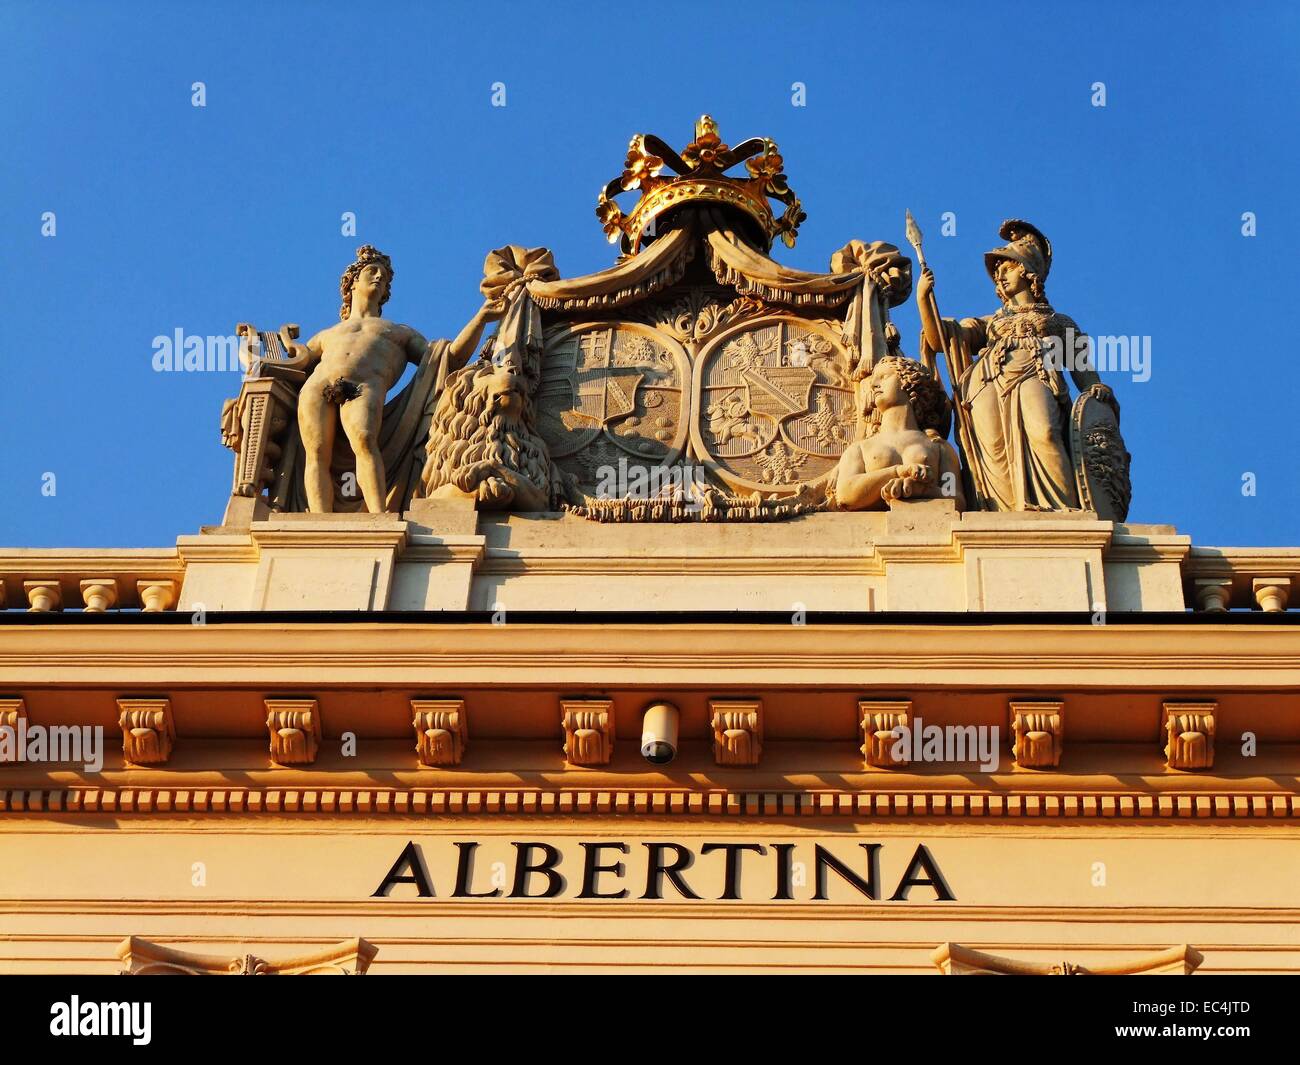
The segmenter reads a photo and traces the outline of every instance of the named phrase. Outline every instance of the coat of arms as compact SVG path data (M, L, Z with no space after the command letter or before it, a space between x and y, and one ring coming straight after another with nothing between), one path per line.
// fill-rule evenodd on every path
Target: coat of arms
M676 342L646 326L633 323L600 323L559 328L548 335L541 384L538 391L538 428L557 466L576 477L580 489L591 494L600 480L602 468L670 466L680 457L688 432L683 413L690 367L685 352Z
M696 368L692 438L699 453L719 477L736 490L788 491L819 480L831 472L854 435L856 422L847 354L835 339L831 324L784 316L753 321L723 335L703 350Z

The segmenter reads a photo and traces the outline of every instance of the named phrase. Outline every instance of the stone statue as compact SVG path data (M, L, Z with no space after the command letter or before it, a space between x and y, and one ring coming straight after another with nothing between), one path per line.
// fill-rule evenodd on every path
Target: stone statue
M866 436L850 445L840 460L834 484L834 498L839 508L851 510L884 509L893 501L928 498L953 498L959 511L965 508L958 453L946 440L952 408L940 382L919 361L892 355L878 359L870 375L860 383L861 412L866 421Z
M487 300L454 341L429 341L413 328L382 318L381 311L390 294L394 271L389 257L368 244L358 249L356 261L342 274L340 322L316 334L305 344L291 343L293 358L310 369L298 397L297 421L302 440L307 510L322 514L334 510L334 486L330 466L340 425L355 455L357 483L369 512L378 513L389 509L385 464L379 441L386 395L399 380L408 362L417 363L445 358L448 372L464 366L473 354L485 324L502 314L504 303Z
M1002 306L993 315L958 320L939 318L934 299L934 275L924 263L916 290L925 346L947 356L959 418L959 435L975 498L969 501L977 509L1015 511L1080 509L1076 462L1068 443L1072 402L1062 369L1067 365L1079 391L1112 408L1117 422L1119 404L1088 361L1074 356L1084 338L1071 318L1057 312L1047 300L1043 287L1052 263L1051 243L1035 226L1020 220L1004 221L999 233L1009 243L985 254L985 265ZM1050 358L1052 349L1066 357Z
M546 511L559 509L560 503L571 495L570 480L552 462L543 439L536 433L532 384L512 366L481 360L450 377L433 416L420 494L429 498L471 498L482 510Z
M557 511L562 502L575 499L573 480L553 463L545 441L537 430L536 394L542 378L543 329L540 312L529 292L529 284L559 278L549 250L508 245L487 254L481 288L490 308L502 307L502 321L491 345L492 354L450 376L433 412L417 496L436 499L471 498L479 510Z

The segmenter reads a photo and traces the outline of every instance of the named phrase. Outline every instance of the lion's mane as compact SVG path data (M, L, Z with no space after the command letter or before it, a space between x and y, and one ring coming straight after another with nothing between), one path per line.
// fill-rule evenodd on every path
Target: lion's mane
M422 480L422 494L427 497L443 486L452 485L463 491L458 473L484 461L511 472L536 487L556 507L563 492L563 477L553 465L544 441L535 431L535 404L525 379L482 359L450 375L437 403L431 423ZM507 389L517 391L521 401L518 411L508 413L492 410L491 397Z

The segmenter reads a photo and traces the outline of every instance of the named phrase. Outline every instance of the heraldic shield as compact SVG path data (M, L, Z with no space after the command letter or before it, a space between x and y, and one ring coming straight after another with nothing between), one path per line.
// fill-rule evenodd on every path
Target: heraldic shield
M702 462L716 481L735 491L779 496L794 495L830 477L856 430L849 356L837 336L838 323L781 315L752 319L723 332L690 353L676 340L651 326L627 322L606 322L556 327L548 332L541 383L537 396L538 428L557 466L576 477L581 491L593 496L612 474Z
M792 494L833 474L841 455L854 438L856 425L849 357L838 339L838 324L783 316L753 320L723 334L704 348L694 372L692 440L711 471L736 491Z
M547 334L541 382L537 394L538 429L558 467L576 478L580 491L596 495L602 472L669 467L679 462L686 442L690 368L686 352L676 341L643 324L622 322L562 326Z
M1120 431L1118 417L1112 405L1084 392L1074 403L1071 416L1071 447L1080 502L1083 509L1096 512L1101 520L1124 522L1127 517L1131 496L1130 466L1132 457L1126 448Z

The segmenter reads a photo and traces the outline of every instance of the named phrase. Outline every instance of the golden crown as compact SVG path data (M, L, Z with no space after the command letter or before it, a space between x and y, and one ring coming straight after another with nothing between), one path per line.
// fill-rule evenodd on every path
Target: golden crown
M714 119L705 114L696 123L694 140L679 154L654 135L637 134L631 140L623 174L606 185L598 199L597 214L611 243L621 238L623 251L635 255L647 235L653 236L655 218L688 202L703 201L739 209L757 224L767 249L778 234L788 247L794 247L800 223L806 218L799 201L788 185L776 143L766 138L749 138L732 149L722 142ZM642 196L630 214L625 215L614 199L618 194L640 188ZM726 176L725 171L744 161L750 177ZM785 205L785 210L779 217L774 214L768 198ZM659 176L665 165L679 176Z

